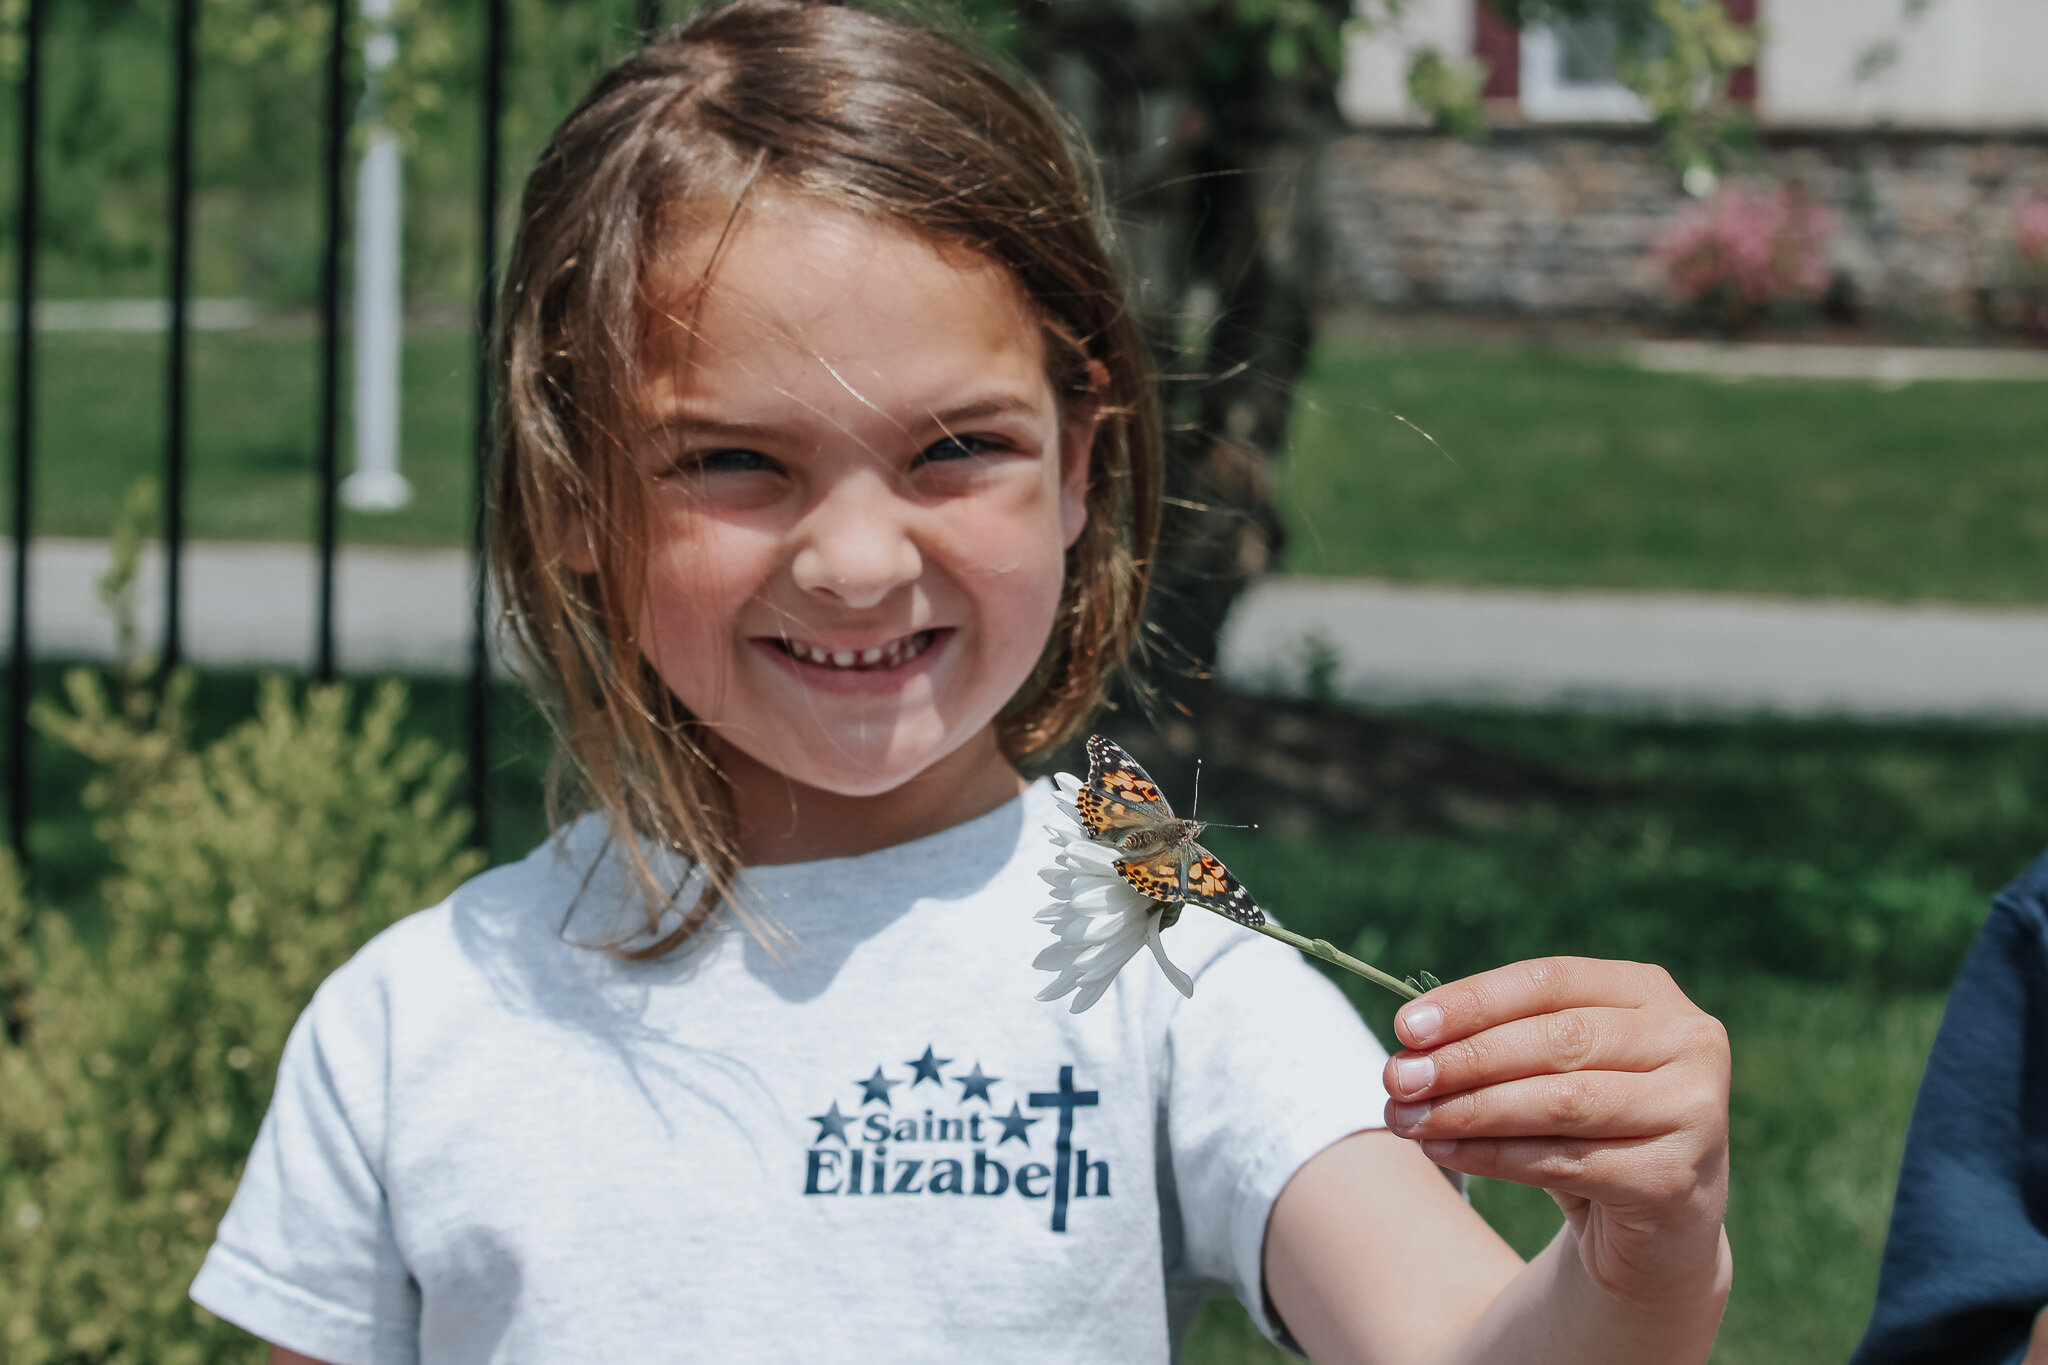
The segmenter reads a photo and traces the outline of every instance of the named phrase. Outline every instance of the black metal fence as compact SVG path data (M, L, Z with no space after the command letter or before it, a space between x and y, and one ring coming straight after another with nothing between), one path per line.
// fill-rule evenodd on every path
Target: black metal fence
M12 626L7 728L7 782L10 837L17 856L26 859L33 790L28 714L33 692L30 593L34 500L35 308L41 180L42 69L49 0L26 0L22 39L14 389ZM483 0L479 227L480 267L476 309L472 590L468 682L469 795L476 819L473 837L480 846L488 840L487 776L490 757L489 595L484 571L492 413L488 342L494 309L508 0ZM182 564L185 545L186 460L195 46L199 0L175 0L169 220L170 248L168 374L163 457L164 665L177 666L183 655ZM351 117L345 79L350 14L348 0L333 0L325 79L324 239L320 278L319 429L316 448L317 558L315 677L329 681L335 672L339 393L343 166Z

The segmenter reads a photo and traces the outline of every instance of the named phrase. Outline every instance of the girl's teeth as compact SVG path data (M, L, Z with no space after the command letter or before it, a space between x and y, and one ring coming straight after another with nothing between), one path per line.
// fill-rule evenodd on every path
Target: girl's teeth
M789 652L794 656L814 664L841 668L870 667L881 664L893 667L920 655L929 644L927 633L921 632L892 642L885 646L870 647L860 650L841 649L828 652L820 647L788 641Z

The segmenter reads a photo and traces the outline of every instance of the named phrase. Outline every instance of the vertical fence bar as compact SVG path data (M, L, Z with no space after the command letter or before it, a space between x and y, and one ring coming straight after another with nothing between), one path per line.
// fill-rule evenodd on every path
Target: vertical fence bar
M662 27L662 9L660 0L635 0L636 27L638 35L643 42Z
M317 451L317 534L318 546L316 676L323 683L335 677L335 590L337 543L340 268L343 227L343 177L349 120L346 105L345 69L348 38L348 0L333 0L326 72L325 215L321 286L320 420Z
M493 336L495 314L500 135L506 54L507 0L485 0L486 37L482 89L482 139L479 238L480 283L477 305L471 647L468 714L469 782L474 821L472 839L479 848L489 846L489 786L491 695L490 635L491 619L488 562L490 485L494 423Z
M29 546L32 529L35 334L33 324L39 218L39 98L43 0L28 0L23 18L24 35L20 122L15 358L14 373L13 565L8 752L9 829L12 848L24 869L28 858L29 796L31 781L28 714L32 684L29 607Z
M171 185L171 260L164 513L165 611L162 664L167 671L182 662L182 566L185 526L189 273L194 84L194 54L198 0L178 0L176 10Z

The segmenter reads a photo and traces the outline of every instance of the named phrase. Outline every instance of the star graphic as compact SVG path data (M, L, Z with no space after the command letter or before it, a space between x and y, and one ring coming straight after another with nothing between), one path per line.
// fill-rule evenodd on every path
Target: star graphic
M842 1115L838 1109L835 1098L826 1114L811 1116L809 1120L819 1124L819 1131L813 1143L822 1143L828 1136L838 1138L844 1145L847 1141L845 1131L847 1127L855 1121L855 1116Z
M989 1094L989 1087L1002 1078L985 1076L977 1059L974 1069L966 1076L953 1078L963 1086L962 1103L977 1097L992 1105L992 1101Z
M1002 1124L1003 1132L996 1145L999 1146L1013 1138L1019 1139L1029 1146L1028 1127L1041 1119L1023 1117L1018 1103L1014 1099L1008 1116L996 1116L997 1121Z
M943 1078L939 1069L953 1060L948 1058L936 1058L932 1047L928 1044L921 1058L908 1060L905 1064L911 1067L915 1073L911 1087L929 1080L943 1089Z
M888 1107L893 1107L890 1095L891 1087L902 1083L886 1079L879 1064L869 1079L856 1081L864 1090L862 1105L878 1100Z

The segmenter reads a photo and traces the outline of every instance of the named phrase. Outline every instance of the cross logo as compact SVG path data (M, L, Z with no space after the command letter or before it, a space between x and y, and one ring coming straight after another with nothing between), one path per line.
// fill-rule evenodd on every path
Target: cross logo
M1059 1116L1056 1144L1055 1180L1051 1228L1055 1232L1066 1232L1070 1182L1073 1171L1071 1141L1075 1108L1098 1105L1098 1091L1076 1091L1073 1084L1073 1065L1063 1065L1059 1073L1059 1089L1054 1092L1032 1092L1027 1102L1034 1108L1058 1108ZM1087 1174L1085 1167L1081 1174L1084 1182Z

